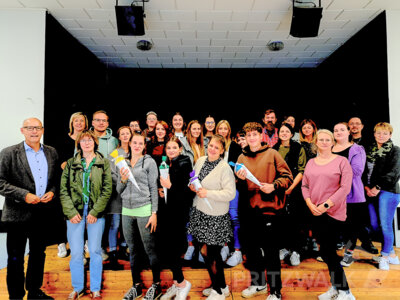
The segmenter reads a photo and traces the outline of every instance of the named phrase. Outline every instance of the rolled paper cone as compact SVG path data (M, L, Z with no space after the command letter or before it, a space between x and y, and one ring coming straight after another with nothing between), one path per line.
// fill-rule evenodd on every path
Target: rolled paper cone
M139 191L140 191L140 188L137 183L126 162L124 158L121 157L122 159L121 161L120 157L119 157L116 162L116 166L121 169L121 168L125 168L128 169L128 177L131 182L136 186Z
M229 162L230 165L235 167L235 170L236 172L242 168L244 168L246 171L246 178L254 183L260 187L262 186L260 182L247 168L244 164L235 163L231 162Z
M160 175L165 179L169 178L168 177L169 171L169 169L159 169L160 171ZM167 188L164 187L163 190L164 192L165 202L167 202Z
M196 191L200 189L202 186L198 178L196 177L191 179L191 182L194 186L196 190ZM207 198L200 198L204 200L211 210L213 209L210 203ZM195 180L192 180L193 179Z
M118 150L116 149L110 153L110 156L114 158L116 158L120 155L118 155Z

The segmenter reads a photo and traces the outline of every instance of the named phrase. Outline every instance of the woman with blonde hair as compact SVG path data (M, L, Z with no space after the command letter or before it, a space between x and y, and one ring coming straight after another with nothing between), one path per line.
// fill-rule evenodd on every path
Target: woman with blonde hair
M308 207L312 214L313 232L320 245L320 254L323 260L328 266L332 286L327 292L318 296L319 300L328 299L351 300L355 299L350 290L345 274L341 265L341 257L338 256L336 250L336 243L339 230L346 219L346 199L351 189L353 174L352 169L347 158L332 153L332 148L334 144L334 136L329 130L323 129L316 132L316 146L318 151L318 155L307 163L304 173L302 183L302 193Z

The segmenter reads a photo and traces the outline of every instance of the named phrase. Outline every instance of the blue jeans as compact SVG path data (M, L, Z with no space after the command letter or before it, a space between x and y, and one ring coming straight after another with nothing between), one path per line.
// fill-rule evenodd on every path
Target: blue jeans
M231 219L233 228L234 242L234 248L237 249L241 249L241 246L239 240L239 232L240 226L238 212L238 207L239 195L238 191L236 191L236 195L234 199L230 202L229 208L229 212Z
M105 218L98 218L95 224L88 224L86 219L88 212L88 208L86 204L85 207L81 222L74 224L67 220L67 236L70 247L71 253L70 265L72 286L73 286L74 291L79 292L84 289L84 267L83 263L84 241L84 236L85 228L87 228L88 245L90 256L90 290L93 292L100 291L101 287L102 273L102 267L103 263L101 253L101 243L105 222Z
M393 245L394 241L393 225L393 221L396 209L400 202L400 194L393 193L386 191L381 190L378 196L380 200L369 203L369 208L371 224L372 228L375 232L382 231L383 238L381 254L384 256L387 256L394 253Z
M108 235L109 249L110 252L113 251L117 250L117 245L118 233L120 225L121 215L119 214L111 214L110 217L111 221Z

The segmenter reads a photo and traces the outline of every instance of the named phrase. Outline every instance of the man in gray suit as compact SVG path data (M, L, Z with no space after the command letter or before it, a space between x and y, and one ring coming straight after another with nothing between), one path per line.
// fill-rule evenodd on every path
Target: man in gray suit
M10 299L23 299L25 292L24 283L28 294L28 299L53 299L42 291L44 265L47 234L52 225L48 223L52 213L52 201L56 193L56 189L59 179L57 175L58 166L57 162L58 156L55 149L39 143L44 131L41 120L35 118L31 118L24 121L20 132L25 136L25 141L13 146L3 149L0 154L0 195L5 196L2 218L7 230L7 251L8 255L7 278L7 285ZM29 258L25 283L24 264L24 255L26 244L29 238Z

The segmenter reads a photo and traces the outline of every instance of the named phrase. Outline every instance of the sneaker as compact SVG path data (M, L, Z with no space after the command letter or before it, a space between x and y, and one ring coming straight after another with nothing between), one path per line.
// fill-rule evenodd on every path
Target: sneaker
M103 248L101 252L102 260L104 261L108 260L109 256Z
M344 248L344 243L342 242L338 242L336 246L337 250L340 250Z
M226 262L226 264L232 267L233 267L243 262L242 252L237 250L233 252L233 253L230 257Z
M285 249L281 249L279 252L279 254L280 260L284 260L290 253L287 249L283 248Z
M208 300L223 300L225 299L225 295L223 294L219 294L213 289L212 288L211 294L205 299Z
M242 291L241 295L245 298L249 298L262 294L266 294L268 291L267 285L263 286L256 286L252 285Z
M94 299L102 299L102 297L100 291L96 291L91 293L91 298Z
M368 242L360 244L362 245L360 246L366 251L372 254L378 254L379 252L377 248L373 245L371 241Z
M281 294L273 293L274 294L270 294L266 299L267 300L280 300L282 299Z
M79 293L75 291L74 291L70 293L67 299L68 300L75 300L81 298L79 297L83 295L83 291L79 292Z
M58 245L58 257L63 258L67 256L67 252L66 245L65 243L62 243Z
M341 262L340 262L342 266L349 267L354 261L353 256L352 258L352 253L350 253L346 251L346 253L345 253L343 258Z
M320 262L324 262L324 261L321 256L317 256L316 259L316 260Z
M160 300L169 300L176 296L178 289L178 288L174 283L166 292L166 293L161 296Z
M389 266L389 259L382 257L381 257L379 261L379 269L382 270L386 270L386 271L390 269Z
M292 266L298 266L300 263L300 254L299 254L295 251L293 251L290 257L290 262Z
M186 299L188 295L192 285L189 281L185 280L186 282L186 283L185 287L180 288L180 287L177 288L177 292L176 295L175 300L186 300Z
M192 260L194 254L194 250L195 250L194 246L190 245L189 245L186 252L184 256L184 260Z
M123 300L133 300L138 298L142 296L142 286L141 284L137 284L130 288L124 296Z
M143 299L146 300L153 300L157 299L162 295L161 290L161 285L158 283L153 283L149 289L147 290L146 294Z
M354 300L356 299L353 294L352 294L350 290L345 291L341 290L339 290L336 300Z
M318 299L321 300L328 300L335 299L339 293L335 286L331 286L331 288L326 292L318 296Z
M393 264L396 265L400 264L400 262L398 256L394 257L388 256L388 257L389 264ZM377 262L380 262L382 258L382 255L378 255L380 256L373 256L372 259Z
M229 287L227 284L226 287L222 289L221 290L225 297L229 297L230 295ZM212 288L212 287L208 288L207 288L202 291L202 293L203 295L209 297L213 289Z
M221 253L222 261L226 261L229 254L230 254L229 247L225 245L221 250Z

